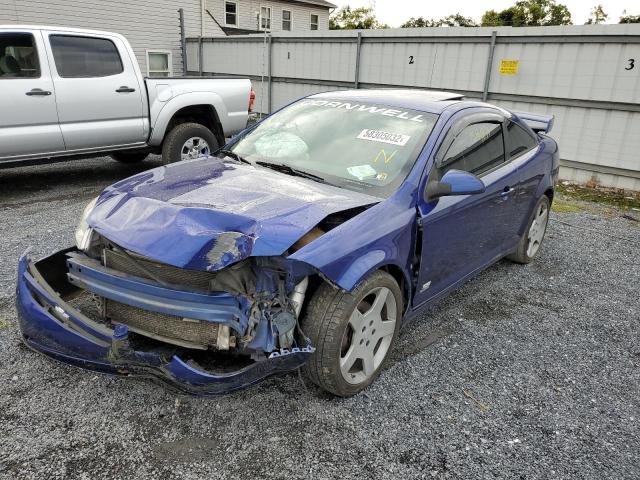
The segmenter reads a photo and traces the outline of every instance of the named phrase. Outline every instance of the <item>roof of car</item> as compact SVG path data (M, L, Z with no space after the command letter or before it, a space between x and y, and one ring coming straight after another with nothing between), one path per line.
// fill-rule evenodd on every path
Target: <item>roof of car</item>
M329 98L333 100L337 100L374 103L392 107L411 109L433 113L440 113L451 104L456 103L462 100L464 95L450 92L415 89L362 89L360 90L350 90L326 92L309 96L312 98Z

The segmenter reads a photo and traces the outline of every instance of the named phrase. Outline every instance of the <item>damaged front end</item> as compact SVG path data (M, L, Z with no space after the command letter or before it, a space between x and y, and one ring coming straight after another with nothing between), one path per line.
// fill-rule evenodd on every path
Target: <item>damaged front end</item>
M306 362L315 349L297 324L310 276L313 272L306 264L282 257L250 257L214 272L191 270L160 263L136 254L96 234L85 252L74 248L61 251L34 263L26 254L20 259L17 286L17 306L23 338L28 346L64 362L106 373L155 377L183 391L202 395L226 393L255 383L271 375L294 370Z

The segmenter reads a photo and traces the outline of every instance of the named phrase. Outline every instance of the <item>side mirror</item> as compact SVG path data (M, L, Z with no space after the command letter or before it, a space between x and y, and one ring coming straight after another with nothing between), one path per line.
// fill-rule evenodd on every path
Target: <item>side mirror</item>
M429 200L444 196L459 195L469 195L483 193L486 187L480 178L468 172L453 169L446 172L440 181L432 181L428 183L425 192L425 199Z

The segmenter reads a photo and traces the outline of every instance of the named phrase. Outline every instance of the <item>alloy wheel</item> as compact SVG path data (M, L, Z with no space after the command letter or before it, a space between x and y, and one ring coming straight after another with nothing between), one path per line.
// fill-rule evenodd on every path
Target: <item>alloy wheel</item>
M535 213L534 218L528 232L527 256L531 258L536 254L541 244L545 234L548 220L548 208L545 203L541 203L538 207Z
M340 370L345 381L354 385L362 383L372 377L385 358L394 336L397 319L396 315L397 311L396 300L391 290L385 287L377 287L364 296L352 313L342 339L340 362Z
M187 140L184 144L181 150L181 160L186 160L193 159L208 155L210 153L210 149L208 143L203 138L199 137L192 137Z

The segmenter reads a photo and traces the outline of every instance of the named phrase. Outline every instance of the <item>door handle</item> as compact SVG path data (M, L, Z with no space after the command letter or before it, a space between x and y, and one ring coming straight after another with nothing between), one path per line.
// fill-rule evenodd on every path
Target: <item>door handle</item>
M28 96L48 96L52 94L52 92L51 91L47 91L37 88L35 88L25 94Z
M116 90L114 90L118 93L128 93L135 92L135 90L136 89L125 86L122 86Z
M500 197L505 198L507 198L510 194L514 192L516 190L512 187L508 187L508 186L504 188L503 192L499 193Z

